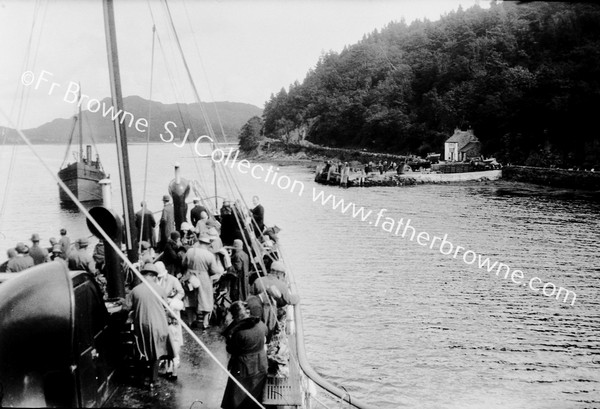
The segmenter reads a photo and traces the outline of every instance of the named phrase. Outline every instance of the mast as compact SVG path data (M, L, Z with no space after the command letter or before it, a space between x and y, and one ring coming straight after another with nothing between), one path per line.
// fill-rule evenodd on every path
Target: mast
M83 157L82 130L82 111L81 107L82 103L81 96L81 86L79 82L79 112L78 118L79 124L79 161L81 162L83 161Z
M137 250L132 233L135 224L131 184L131 179L129 170L128 151L126 132L126 126L119 116L114 118L114 126L117 145L117 155L118 157L121 193L123 204L125 231L125 241L128 257L132 262L137 261ZM104 0L103 3L105 30L107 46L108 61L110 78L112 103L114 109L118 112L123 110L123 105L120 80L120 74L118 58L113 1L111 0Z

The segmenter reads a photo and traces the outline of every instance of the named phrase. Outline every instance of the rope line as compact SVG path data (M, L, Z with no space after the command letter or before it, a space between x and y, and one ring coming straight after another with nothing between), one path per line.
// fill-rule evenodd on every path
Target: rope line
M102 228L77 198L66 185L52 170L42 157L36 150L32 144L19 128L15 127L10 119L0 107L0 113L11 127L15 128L21 139L25 142L32 152L60 186L63 190L73 201L88 220L97 230L102 236L104 240L108 243L127 266L141 281L145 286L146 284L152 293L161 303L176 319L179 323L197 343L204 350L238 387L262 409L266 409L227 369L209 349L176 313L149 283Z

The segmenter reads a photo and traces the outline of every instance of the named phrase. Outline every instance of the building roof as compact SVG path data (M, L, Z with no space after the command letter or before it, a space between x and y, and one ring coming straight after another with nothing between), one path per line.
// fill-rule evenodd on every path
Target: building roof
M471 129L467 130L468 131L463 131L457 128L454 133L445 143L457 143L459 150L471 142L479 142Z
M461 148L460 147L459 152L464 153L462 152L467 152L474 148L479 148L480 144L480 142L478 141L471 141Z

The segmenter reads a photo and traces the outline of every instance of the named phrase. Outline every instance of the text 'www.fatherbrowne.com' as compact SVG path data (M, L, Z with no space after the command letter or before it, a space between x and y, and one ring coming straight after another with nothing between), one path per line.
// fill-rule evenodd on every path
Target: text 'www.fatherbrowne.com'
M553 297L560 301L574 305L576 298L575 292L557 286L550 282L545 282L538 277L533 277L527 280L523 271L518 269L512 269L507 264L492 260L462 246L454 246L448 239L447 233L442 237L431 235L424 231L419 231L411 224L412 220L402 218L398 220L384 216L388 209L380 209L374 216L372 210L368 210L361 206L357 206L352 202L347 202L342 198L338 198L334 195L330 194L326 196L324 191L317 191L313 186L313 201L324 206L329 206L333 209L374 226L378 227L387 232L415 242L419 245L437 250L442 254L456 259L460 259L468 265L475 265L489 273L495 273L499 277L530 289L547 297Z

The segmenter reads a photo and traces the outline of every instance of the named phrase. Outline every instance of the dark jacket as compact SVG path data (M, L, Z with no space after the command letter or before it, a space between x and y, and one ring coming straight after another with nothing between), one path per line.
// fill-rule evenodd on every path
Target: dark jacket
M264 323L254 317L250 317L241 321L232 323L224 332L227 340L227 350L231 355L228 366L230 372L260 403L262 396L262 391L265 385L268 366L265 344L267 329ZM258 407L252 401L232 380L228 379L221 407L225 409L242 408L253 408Z
M156 221L152 213L147 208L145 211L142 209L136 213L135 222L137 233L136 237L139 238L140 236L140 229L143 221L143 229L141 237L143 241L147 241L152 247L156 247L156 239L154 229L156 226Z

